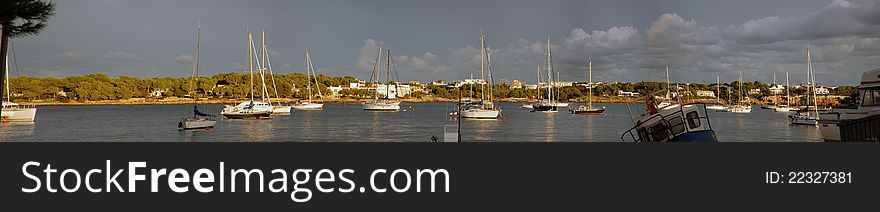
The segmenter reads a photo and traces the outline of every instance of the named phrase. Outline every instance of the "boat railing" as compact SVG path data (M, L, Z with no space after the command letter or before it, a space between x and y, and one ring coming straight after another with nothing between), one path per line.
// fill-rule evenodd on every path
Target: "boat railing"
M36 105L30 104L26 104L8 105L4 104L2 108L5 109L23 109L36 108Z
M633 127L623 133L620 138L624 143L628 134L633 142L651 142L649 141L663 142L682 134L701 131L712 130L711 123L708 116L708 111L705 106L705 103L689 103L678 107L677 111L664 115L660 113L653 115L647 119L640 121ZM699 113L694 117L687 117L684 112L684 107L689 106L697 106L698 109L701 104L704 116ZM706 128L700 128L697 126L687 126L690 125L697 125L694 123L702 123L702 120L706 120ZM647 127L641 126L647 123L658 123L653 126ZM660 119L656 122L651 121L656 119Z

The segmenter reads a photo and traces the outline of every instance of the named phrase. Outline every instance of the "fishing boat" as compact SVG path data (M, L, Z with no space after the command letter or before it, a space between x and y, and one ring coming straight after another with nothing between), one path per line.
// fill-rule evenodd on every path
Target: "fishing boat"
M806 49L806 83L808 84L808 88L806 96L806 105L810 105L810 101L814 104L812 109L808 106L801 109L789 115L789 117L791 124L802 125L818 125L819 115L817 101L815 82L815 78L812 67L810 51L808 46Z
M256 101L254 92L255 88L254 81L254 57L257 53L253 41L253 37L251 32L248 32L248 58L250 70L250 100L242 102L236 105L226 105L220 113L225 117L231 119L264 119L269 118L273 111L273 108L270 102L266 101L269 92L267 91L262 68L260 68L259 75L260 73L262 84L262 91L261 98L265 101ZM257 62L257 67L262 67L258 60Z
M390 83L382 83L380 81L380 70L382 51L381 46L372 72L371 79L375 86L377 91L373 99L368 99L363 105L363 110L368 111L400 111L400 102L393 99L394 95L391 95ZM391 50L387 48L386 75L386 82L392 80L392 63ZM385 85L385 96L381 98L379 97L378 86L382 86ZM400 81L398 80L394 82Z
M718 142L717 138L709 120L708 113L704 103L672 103L677 107L668 107L665 109L659 109L655 94L663 91L660 91L632 100L627 103L627 108L634 126L622 134L620 138L624 142L628 141L637 142ZM644 100L647 111L640 113L636 113L632 107L632 102Z
M844 141L880 141L880 130L876 127L880 126L880 68L864 72L859 86L858 86L860 102L859 106L855 109L834 109L830 112L820 113L820 117L818 123L823 140L827 142Z
M501 111L500 107L496 107L493 103L495 99L494 90L492 83L493 82L491 67L491 56L488 51L486 44L485 37L481 30L481 60L480 68L481 74L481 78L485 83L480 84L481 94L481 98L479 104L475 104L464 107L460 107L459 111L460 117L464 118L481 119L497 119L501 117ZM487 76L489 80L486 80Z
M199 87L199 77L200 49L200 35L201 27L199 23L197 30L197 41L195 57L193 63L192 79L193 83L189 91L189 93L193 96L195 103L193 106L193 116L182 117L178 124L178 128L182 130L201 129L206 129L213 128L216 123L214 116L200 112L198 109L198 91L195 90Z
M773 110L776 112L783 112L787 113L794 109L790 106L791 102L790 92L789 85L789 74L790 73L786 72L786 104L781 105L777 105Z
M4 65L7 71L5 73L5 80L4 84L6 97L2 102L2 109L0 109L0 122L34 122L35 116L37 110L36 106L32 105L25 105L12 102L12 96L10 91L9 64L8 54L4 61Z
M720 76L717 76L716 79L716 90L717 88L716 94L717 92L716 99L716 104L706 106L706 109L710 110L723 111L724 111L729 108L721 103L723 102L720 101L720 84L721 86L720 80Z
M569 108L569 112L572 114L603 114L605 110L605 107L599 108L594 108L592 104L593 89L592 82L592 62L590 57L588 60L588 68L589 72L588 76L589 80L588 87L588 103L585 105L579 105L574 108Z
M318 95L322 97L321 92L314 69L310 56L309 51L306 51L305 62L305 66L307 73L307 79L308 101L303 102L293 105L293 109L298 110L323 110L323 103L314 103L312 100L312 79L314 79L315 86L318 87L317 91Z
M552 78L553 74L552 56L551 39L549 35L547 38L547 59L545 65L545 69L547 72L547 95L546 99L544 99L534 104L533 103L532 112L557 113L559 107L553 92L554 82Z
M751 112L752 110L752 106L744 103L745 99L744 96L748 92L744 92L742 80L743 80L742 76L742 72L740 72L740 77L738 81L739 85L739 100L738 104L729 106L727 110L726 111L728 112L742 114L746 114Z

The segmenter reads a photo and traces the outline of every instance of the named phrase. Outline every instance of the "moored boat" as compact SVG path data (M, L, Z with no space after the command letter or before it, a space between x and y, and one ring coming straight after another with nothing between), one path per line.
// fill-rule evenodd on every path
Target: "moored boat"
M859 93L860 103L857 109L835 109L829 112L821 113L818 123L823 140L827 142L842 141L880 141L880 130L877 130L877 126L880 126L880 68L864 72L859 87L858 85Z

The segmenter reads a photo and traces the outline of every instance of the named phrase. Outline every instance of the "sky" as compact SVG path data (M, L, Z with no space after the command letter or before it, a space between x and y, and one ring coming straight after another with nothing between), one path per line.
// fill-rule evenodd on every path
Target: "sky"
M857 85L863 72L880 67L880 4L875 0L492 0L319 0L312 1L151 0L78 0L56 2L56 15L49 20L47 28L37 36L13 40L18 71L13 74L54 78L101 72L110 76L181 77L190 75L195 51L197 24L202 26L201 74L243 72L247 63L247 31L265 32L273 70L277 73L304 73L304 54L308 50L318 73L336 76L353 76L367 80L379 47L390 48L401 81L453 81L469 77L479 63L480 31L484 31L491 51L494 80L535 82L536 68L544 59L547 37L551 37L555 71L559 71L562 81L587 81L587 58L593 60L593 81L613 82L665 81L665 66L669 67L672 82L713 83L717 77L726 82L735 81L741 71L745 81L772 82L775 73L782 84L788 71L792 85L805 80L806 61L805 50L809 46L817 82L826 85Z

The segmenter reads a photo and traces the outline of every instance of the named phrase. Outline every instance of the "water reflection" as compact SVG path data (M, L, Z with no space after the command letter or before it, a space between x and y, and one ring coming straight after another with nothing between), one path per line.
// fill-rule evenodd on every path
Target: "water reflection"
M36 126L35 122L9 122L0 124L0 141L21 141L16 138L33 137Z

